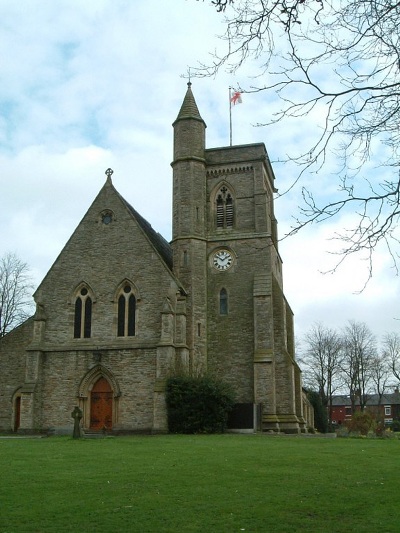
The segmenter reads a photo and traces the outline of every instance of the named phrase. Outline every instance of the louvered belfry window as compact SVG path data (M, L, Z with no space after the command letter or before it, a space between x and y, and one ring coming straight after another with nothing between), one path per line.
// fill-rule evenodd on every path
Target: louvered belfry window
M227 187L223 186L219 191L216 198L217 228L232 228L234 221L234 205L232 196Z

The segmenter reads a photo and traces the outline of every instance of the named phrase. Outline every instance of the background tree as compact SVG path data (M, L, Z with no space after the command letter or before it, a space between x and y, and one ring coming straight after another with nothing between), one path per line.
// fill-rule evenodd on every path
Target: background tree
M320 395L317 391L309 390L306 389L306 393L309 400L314 410L314 423L315 427L319 432L323 433L327 433L328 429L328 420L326 406L323 405Z
M353 414L355 411L355 407L358 400L361 411L364 411L366 404L368 400L372 381L372 363L376 356L376 343L375 338L365 323L353 321L349 321L343 332L343 353L342 368L344 379L349 393Z
M385 358L388 362L392 371L393 375L398 382L400 382L400 336L397 332L392 332L386 334L383 339L383 353Z
M332 401L334 393L337 391L341 384L340 373L341 375L342 351L342 339L338 333L320 323L316 323L304 337L303 343L304 349L304 354L302 358L306 386L314 390L318 391L323 406L328 414L328 421L330 426L332 421Z
M17 326L30 316L33 304L31 294L33 287L28 265L22 261L14 253L8 253L0 259L0 338Z
M400 238L397 230L400 214L400 142L399 115L400 107L400 2L387 0L338 0L334 3L323 0L216 0L212 3L225 14L226 31L222 38L226 45L221 54L214 57L211 65L202 65L198 70L198 76L213 76L222 68L233 74L245 63L253 84L240 89L247 92L269 91L281 99L281 109L273 116L260 121L260 125L273 124L291 119L302 120L309 115L323 119L307 131L308 143L298 142L301 151L289 155L287 159L301 166L296 183L301 184L305 172L317 172L327 163L340 163L333 171L337 178L336 187L330 187L329 197L320 196L317 188L302 187L303 205L290 234L311 223L320 222L340 214L350 214L353 222L337 236L342 242L342 258L357 252L365 252L369 260L369 275L372 275L372 255L379 243L386 245L396 265L397 257L395 250ZM372 158L379 171L366 172L367 164Z
M383 395L387 392L391 383L392 375L390 362L385 352L381 351L372 358L370 372L374 390L378 397L377 408L376 413L378 421L382 421L382 414L380 408L382 404Z

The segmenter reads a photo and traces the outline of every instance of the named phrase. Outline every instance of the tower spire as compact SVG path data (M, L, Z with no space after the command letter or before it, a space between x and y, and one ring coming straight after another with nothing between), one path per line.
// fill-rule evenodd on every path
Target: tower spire
M181 107L176 120L173 124L175 127L175 123L179 120L191 118L197 120L204 122L200 114L194 97L191 88L192 84L190 80L187 84L188 88Z
M191 88L191 82L187 82L187 90L184 99L177 117L173 124L174 132L174 162L183 158L200 158L204 164L205 136L206 125L200 114L194 97Z
M207 268L206 233L206 211L207 201L206 197L205 124L200 114L191 89L191 81L187 85L187 90L177 118L173 124L174 132L173 189L173 223L172 234L173 266L175 275L190 292L187 299L187 321L186 340L189 351L190 368L200 371L206 370L207 358L207 324L206 320L207 298L206 290Z

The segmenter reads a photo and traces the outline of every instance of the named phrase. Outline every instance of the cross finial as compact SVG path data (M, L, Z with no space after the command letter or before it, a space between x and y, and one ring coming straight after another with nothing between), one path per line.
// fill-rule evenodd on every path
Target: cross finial
M105 172L105 173L107 177L107 181L111 181L111 177L113 173L113 170L110 168L108 168Z

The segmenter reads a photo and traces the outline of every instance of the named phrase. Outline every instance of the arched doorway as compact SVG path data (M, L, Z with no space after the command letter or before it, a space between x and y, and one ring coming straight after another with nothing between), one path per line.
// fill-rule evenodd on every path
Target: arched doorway
M97 430L112 429L113 392L110 383L104 377L100 377L96 382L93 387L90 394L90 429Z

